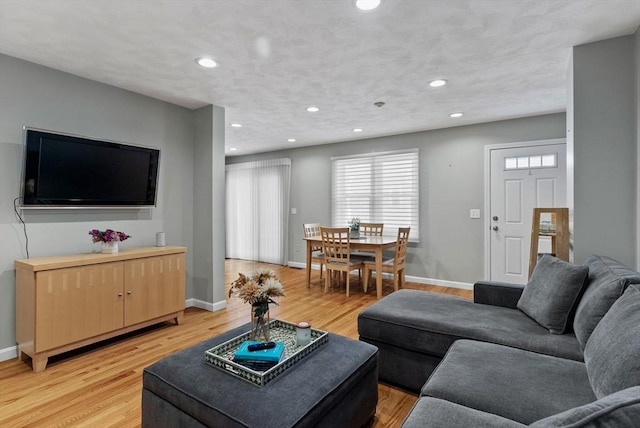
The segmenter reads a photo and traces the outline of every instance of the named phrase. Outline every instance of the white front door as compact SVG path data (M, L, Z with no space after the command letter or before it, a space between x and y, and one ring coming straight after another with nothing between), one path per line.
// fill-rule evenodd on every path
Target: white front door
M488 222L490 238L489 261L489 280L525 284L528 280L528 266L530 247L533 207L566 207L566 145L563 140L552 140L558 144L538 144L527 146L525 142L522 147L496 148L490 149L490 179L489 201L490 209ZM550 241L540 241L539 252L550 252Z

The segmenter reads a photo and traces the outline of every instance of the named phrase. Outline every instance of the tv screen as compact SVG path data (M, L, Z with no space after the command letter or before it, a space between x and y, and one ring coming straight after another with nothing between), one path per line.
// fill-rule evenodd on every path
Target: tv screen
M160 150L114 142L54 133L47 131L26 129L22 187L22 208L111 207L147 207L155 205Z

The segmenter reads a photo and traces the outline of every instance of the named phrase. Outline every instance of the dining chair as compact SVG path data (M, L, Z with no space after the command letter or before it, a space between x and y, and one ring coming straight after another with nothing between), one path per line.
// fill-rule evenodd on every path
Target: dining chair
M383 236L383 231L384 223L360 223L360 234L367 236Z
M407 228L399 228L397 238L394 257L383 261L382 268L382 272L393 272L394 290L396 291L405 285L405 264L410 228L406 227ZM371 271L376 269L375 261L364 261L364 292L366 293L371 275Z
M311 258L311 263L315 263L319 264L320 270L320 278L322 281L323 273L323 267L325 263L324 255L322 252L322 245L316 245L311 248L312 253ZM320 223L303 223L304 236L305 238L317 236L320 236ZM310 287L310 282L307 286Z
M362 268L363 264L362 260L351 260L350 248L349 227L337 228L321 227L322 246L322 250L325 260L325 267L327 271L325 279L325 293L328 291L332 281L332 274L337 272L346 274L346 296L349 297L350 289L350 272Z
M360 223L360 236L382 236L383 234L384 223ZM357 250L352 252L352 257L357 258L363 261L371 261L375 259L375 254L370 252ZM359 278L360 276L360 269L359 271Z

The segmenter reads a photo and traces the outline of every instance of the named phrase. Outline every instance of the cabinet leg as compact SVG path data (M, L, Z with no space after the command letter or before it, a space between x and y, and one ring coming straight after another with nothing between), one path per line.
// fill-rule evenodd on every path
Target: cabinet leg
M45 354L35 354L32 358L32 364L33 372L38 373L44 371L46 367L48 360L48 356Z
M176 326L182 324L184 317L184 311L182 311L178 313L174 319L175 319Z

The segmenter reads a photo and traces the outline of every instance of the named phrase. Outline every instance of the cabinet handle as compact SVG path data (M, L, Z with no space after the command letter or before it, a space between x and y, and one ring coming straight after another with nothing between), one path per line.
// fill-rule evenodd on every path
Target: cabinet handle
M118 293L118 297L122 297L123 295L123 293Z
M130 295L132 294L132 291L127 291L127 294Z

